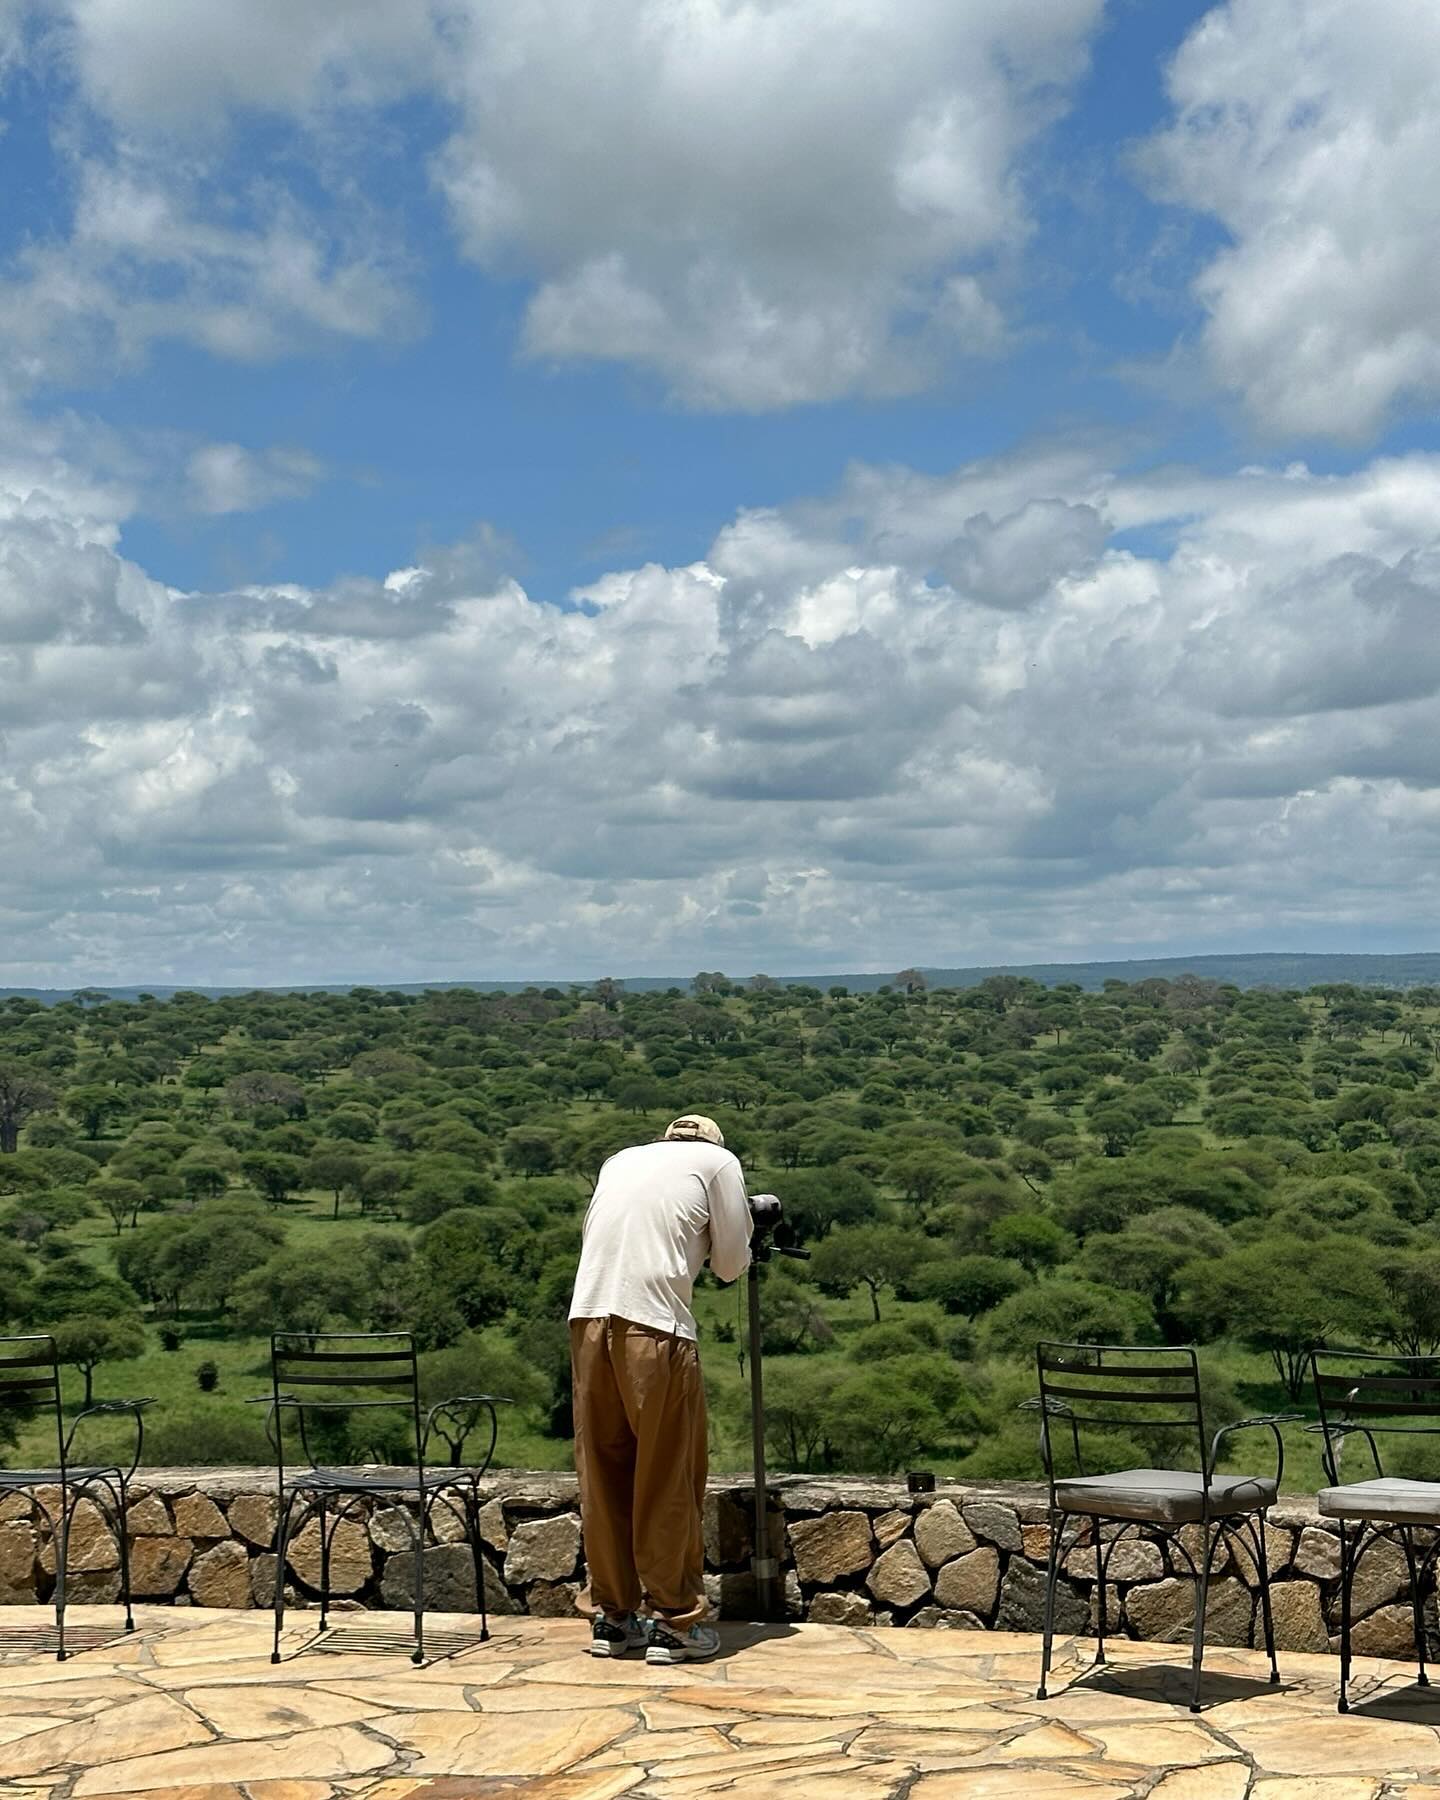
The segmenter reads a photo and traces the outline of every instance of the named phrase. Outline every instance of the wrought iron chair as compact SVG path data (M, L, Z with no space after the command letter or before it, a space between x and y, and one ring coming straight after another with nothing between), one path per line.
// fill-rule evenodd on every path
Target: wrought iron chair
M1133 1529L1157 1532L1183 1557L1197 1586L1192 1654L1193 1681L1190 1711L1199 1712L1205 1619L1210 1577L1217 1549L1239 1536L1253 1557L1259 1581L1264 1634L1273 1684L1279 1681L1270 1603L1264 1525L1283 1478L1284 1449L1279 1427L1294 1415L1268 1415L1223 1426L1207 1444L1196 1352L1193 1348L1101 1346L1046 1342L1036 1349L1040 1395L1024 1408L1039 1411L1042 1453L1049 1490L1050 1541L1045 1592L1041 1677L1037 1697L1045 1700L1052 1657L1056 1585L1063 1558L1093 1533L1096 1564L1097 1666L1105 1663L1106 1575L1115 1544ZM1086 1475L1081 1440L1081 1426L1121 1429L1127 1434L1156 1433L1194 1443L1200 1470L1133 1468L1112 1474ZM1277 1447L1274 1477L1218 1475L1216 1465L1222 1444L1234 1432L1256 1426L1270 1427ZM1067 1426L1076 1473L1057 1475L1052 1433L1056 1420ZM1199 1560L1191 1554L1180 1533L1188 1526L1200 1528ZM1101 1527L1119 1526L1107 1539Z
M125 1631L134 1631L126 1524L129 1485L139 1465L143 1449L143 1410L154 1402L148 1398L93 1403L75 1416L67 1432L64 1422L59 1361L53 1335L0 1337L0 1407L33 1416L36 1411L54 1411L58 1457L55 1467L34 1469L0 1469L0 1495L21 1495L46 1522L55 1550L56 1571L54 1597L58 1661L66 1661L65 1630L67 1561L70 1528L80 1500L92 1501L117 1540ZM77 1429L89 1418L130 1414L135 1424L135 1449L130 1465L73 1462L72 1457ZM58 1509L53 1513L36 1491L47 1488L59 1490Z
M1409 1574L1420 1687L1429 1686L1421 1589L1434 1574L1440 1546L1440 1482L1386 1477L1376 1437L1387 1434L1440 1435L1440 1362L1436 1359L1338 1351L1314 1351L1311 1362L1320 1417L1314 1429L1323 1436L1322 1462L1331 1485L1318 1493L1319 1514L1338 1521L1341 1551L1340 1713L1348 1712L1353 1591L1356 1570L1364 1554L1381 1538L1400 1544ZM1367 1441L1374 1477L1341 1484L1341 1461L1346 1438L1353 1434ZM1429 1543L1417 1543L1416 1531L1429 1533Z
M318 1516L320 1543L320 1630L327 1629L330 1551L338 1522L363 1499L389 1498L395 1505L414 1500L414 1664L424 1662L424 1546L433 1508L439 1502L464 1523L472 1551L481 1642L489 1639L479 1521L479 1486L493 1456L498 1435L497 1405L510 1403L503 1396L465 1395L438 1402L421 1415L417 1353L410 1333L277 1333L272 1336L269 1435L276 1454L279 1497L273 1662L279 1662L284 1619L287 1554L290 1543L312 1514ZM337 1415L382 1409L408 1413L414 1444L413 1465L400 1468L349 1468L320 1465L311 1451L312 1414ZM477 1422L483 1409L489 1413L490 1433L482 1463L463 1469L426 1467L426 1453L435 1423L447 1414L455 1421ZM287 1474L284 1423L287 1414L295 1418L303 1463ZM323 1389L314 1395L292 1393L290 1389ZM367 1397L383 1389L389 1398Z

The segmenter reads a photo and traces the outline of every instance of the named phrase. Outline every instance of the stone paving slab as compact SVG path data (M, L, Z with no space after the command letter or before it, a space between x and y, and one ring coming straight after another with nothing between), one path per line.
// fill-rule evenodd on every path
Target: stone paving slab
M1335 1713L1335 1660L1324 1654L1286 1656L1278 1689L1256 1652L1217 1648L1208 1660L1203 1713L1188 1713L1188 1668L1163 1647L1121 1642L1106 1669L1091 1667L1092 1644L1072 1639L1060 1644L1049 1701L1035 1701L1039 1641L1017 1633L857 1630L825 1625L723 1626L724 1652L713 1664L662 1668L590 1659L579 1620L499 1619L488 1645L472 1641L477 1622L463 1615L434 1615L433 1628L473 1642L418 1669L395 1651L394 1617L348 1614L323 1638L303 1619L286 1631L280 1665L269 1664L269 1620L252 1612L141 1608L136 1635L116 1634L58 1664L32 1647L0 1649L0 1800L452 1800L702 1800L729 1795L742 1800L1440 1800L1440 1705L1404 1665L1359 1659L1351 1715ZM75 1607L74 1623L104 1631L115 1621L112 1608ZM0 1609L0 1645L10 1624L34 1625L34 1609Z

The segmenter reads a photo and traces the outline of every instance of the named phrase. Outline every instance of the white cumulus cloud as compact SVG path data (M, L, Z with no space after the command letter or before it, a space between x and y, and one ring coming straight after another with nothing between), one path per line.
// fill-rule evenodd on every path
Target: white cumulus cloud
M81 157L72 168L74 208L65 230L26 243L0 278L0 333L5 367L14 379L32 381L101 373L137 362L157 339L179 339L226 358L258 362L330 337L357 339L406 332L414 321L413 305L394 249L341 209L325 218L267 182L230 177L204 165L180 166L152 145Z
M323 106L366 105L391 98L433 75L440 7L429 0L246 0L243 4L196 4L194 0L51 0L52 9L64 22L62 40L86 93L109 117L128 129L223 127L233 109L288 113Z
M1160 194L1213 219L1226 236L1198 277L1195 291L1207 314L1205 345L1219 379L1240 394L1259 426L1278 436L1371 439L1400 408L1432 407L1440 391L1440 194L1433 175L1440 158L1440 8L1408 0L1227 0L1204 17L1177 53L1167 77L1174 119L1147 147L1144 162Z
M525 345L537 357L614 359L652 370L689 404L758 410L852 393L909 391L954 353L990 353L1005 337L1003 265L1025 241L1030 221L1022 169L1024 154L1084 67L1086 43L1101 14L1101 0L914 0L900 8L874 0L773 0L769 5L674 4L669 0L623 0L595 9L556 0L491 0L470 8L450 80L464 119L436 163L464 250L486 269L530 275L538 284L525 314Z

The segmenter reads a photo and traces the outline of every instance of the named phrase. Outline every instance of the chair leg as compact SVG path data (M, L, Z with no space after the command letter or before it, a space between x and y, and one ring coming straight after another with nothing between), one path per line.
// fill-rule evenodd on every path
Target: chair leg
M1052 1513L1050 1520L1051 1533L1047 1562L1046 1586L1043 1617L1042 1666L1037 1698L1043 1700L1047 1698L1047 1685L1052 1657L1055 1597L1059 1560L1060 1541L1063 1518Z
M417 1667L424 1663L424 1543L429 1511L423 1491L417 1494L417 1511L415 1541L414 1584L413 1594L415 1647L411 1660Z
M65 1644L66 1577L68 1559L68 1511L63 1490L57 1524L52 1525L52 1538L56 1546L56 1577L55 1600L57 1640L57 1662L68 1660Z
M478 1496L472 1488L465 1496L466 1523L471 1542L476 1586L477 1606L481 1622L481 1641L486 1642L489 1638L485 1591L485 1571L480 1529Z
M274 1600L274 1637L271 1658L272 1665L281 1662L280 1643L284 1622L284 1603L286 1561L297 1494L293 1493L283 1500L276 1538L277 1552L276 1581Z
M122 1473L119 1483L119 1510L117 1530L121 1577L121 1598L124 1608L124 1628L128 1633L136 1630L133 1615L128 1537L128 1494L126 1481Z
M1427 1664L1422 1595L1420 1589L1419 1566L1416 1560L1412 1530L1404 1526L1401 1530L1402 1546L1405 1554L1410 1583L1412 1612L1418 1665L1417 1685L1423 1688L1430 1685Z
M1357 1558L1356 1553L1363 1538L1363 1525L1357 1529L1355 1540L1352 1542L1343 1522L1340 1526L1341 1554L1341 1624L1339 1712L1345 1715L1349 1710L1348 1687L1351 1663L1351 1606L1354 1568Z
M319 1502L318 1517L320 1540L320 1607L319 1630L324 1631L328 1625L330 1535L327 1531L328 1511L323 1495Z
M1095 1539L1097 1632L1097 1651L1095 1661L1096 1665L1103 1665L1106 1661L1105 1646L1106 1624L1105 1561L1101 1529L1098 1520L1094 1528Z
M1270 1664L1270 1681L1272 1685L1278 1685L1280 1678L1275 1646L1268 1568L1268 1558L1265 1537L1266 1527L1263 1513L1257 1519L1254 1526L1256 1545L1256 1562L1260 1585L1261 1608L1265 1645Z
M1202 1537L1202 1554L1196 1599L1192 1653L1192 1696L1189 1709L1193 1714L1201 1710L1200 1703L1205 1627L1209 1579L1213 1553L1214 1540L1207 1528Z

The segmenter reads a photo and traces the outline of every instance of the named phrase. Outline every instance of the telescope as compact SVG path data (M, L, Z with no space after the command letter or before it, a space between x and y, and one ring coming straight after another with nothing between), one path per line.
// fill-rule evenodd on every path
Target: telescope
M757 1618L764 1622L782 1622L786 1614L779 1559L771 1554L768 1531L765 1420L761 1350L760 1266L776 1254L799 1260L808 1260L810 1254L796 1244L794 1230L784 1222L782 1201L772 1193L748 1196L752 1219L751 1260L747 1275L748 1327L752 1412L754 1534L751 1562Z

